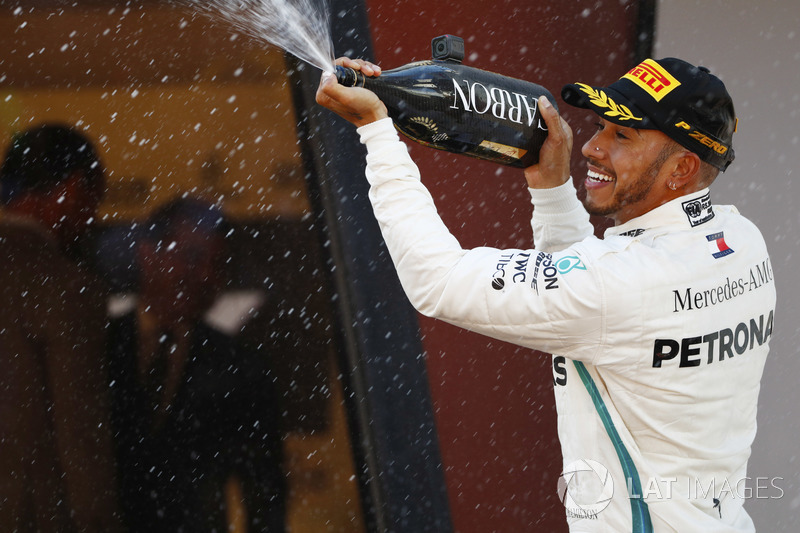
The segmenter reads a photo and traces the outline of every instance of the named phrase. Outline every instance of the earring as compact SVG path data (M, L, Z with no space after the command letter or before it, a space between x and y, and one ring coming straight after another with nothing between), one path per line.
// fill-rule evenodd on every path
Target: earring
M669 189L673 191L677 190L677 185L673 182L669 182L668 185Z

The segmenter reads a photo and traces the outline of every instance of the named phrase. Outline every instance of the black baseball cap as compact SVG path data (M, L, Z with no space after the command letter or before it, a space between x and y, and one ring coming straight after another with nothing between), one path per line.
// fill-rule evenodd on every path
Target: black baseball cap
M698 67L674 57L656 60L646 59L608 87L595 87L581 83L569 84L563 87L561 95L565 102L576 107L592 110L606 120L618 125L640 129L652 129L659 130L684 147L695 153L704 161L724 172L735 157L732 145L732 136L736 129L737 122L732 101L722 81L704 67Z

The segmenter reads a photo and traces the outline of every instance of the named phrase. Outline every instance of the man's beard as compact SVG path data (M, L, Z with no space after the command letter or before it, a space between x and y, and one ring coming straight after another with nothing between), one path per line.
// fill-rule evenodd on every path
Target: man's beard
M678 149L670 143L663 147L655 159L641 175L635 180L622 187L618 187L618 180L615 184L614 194L607 205L598 205L591 202L588 193L583 202L586 211L591 215L607 217L619 212L624 206L641 201L648 195L656 181L657 175L669 156Z

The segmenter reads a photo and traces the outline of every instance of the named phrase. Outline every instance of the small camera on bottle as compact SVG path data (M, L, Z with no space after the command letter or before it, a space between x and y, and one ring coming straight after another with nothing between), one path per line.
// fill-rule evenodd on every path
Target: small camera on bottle
M465 52L464 39L451 35L443 35L433 39L431 44L432 48L432 56L434 60L452 61L460 63L464 60Z

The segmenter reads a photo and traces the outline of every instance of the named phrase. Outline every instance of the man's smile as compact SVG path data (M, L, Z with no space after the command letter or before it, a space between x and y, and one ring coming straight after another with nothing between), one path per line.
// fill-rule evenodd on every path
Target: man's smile
M590 170L588 170L587 175L587 179L595 181L611 182L616 181L611 176Z
M610 172L604 171L595 166L590 166L587 170L587 176L585 182L585 186L588 188L597 188L616 181L616 179Z

